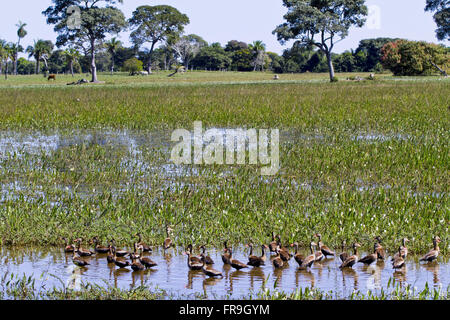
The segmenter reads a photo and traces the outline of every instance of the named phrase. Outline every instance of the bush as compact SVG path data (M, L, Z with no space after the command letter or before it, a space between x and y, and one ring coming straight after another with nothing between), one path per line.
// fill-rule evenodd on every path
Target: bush
M131 75L132 75L138 72L143 71L143 62L139 60L136 58L131 58L127 60L126 60L123 67L123 71L129 72L130 74Z

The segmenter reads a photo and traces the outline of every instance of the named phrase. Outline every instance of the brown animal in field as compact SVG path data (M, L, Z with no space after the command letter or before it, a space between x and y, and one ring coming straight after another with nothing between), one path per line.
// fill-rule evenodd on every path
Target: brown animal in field
M50 74L48 77L48 81L52 80L56 81L56 75L54 74Z

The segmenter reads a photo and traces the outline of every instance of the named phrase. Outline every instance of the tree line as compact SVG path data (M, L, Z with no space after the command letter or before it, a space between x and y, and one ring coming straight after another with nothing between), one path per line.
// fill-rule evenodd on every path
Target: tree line
M23 49L20 43L27 36L26 23L17 23L17 41L9 42L0 39L0 73L9 74L70 73L91 73L93 83L97 81L97 71L126 71L131 73L145 69L149 74L156 70L168 70L182 66L190 70L271 71L278 73L317 72L329 72L331 82L335 79L335 72L381 72L388 69L397 75L412 75L427 74L437 71L444 73L448 63L449 50L445 47L427 43L387 38L361 40L357 49L338 54L333 53L335 43L345 38L351 26L362 27L368 12L364 0L282 0L287 10L284 23L276 27L273 33L282 44L293 39L295 44L280 55L266 50L265 44L260 40L249 44L238 40L231 40L224 47L219 43L208 44L200 35L184 34L184 27L190 23L189 17L169 5L139 6L128 20L117 6L123 0L99 0L95 1L71 0L53 0L52 5L42 12L58 35L56 43L41 39L35 40L33 45ZM439 40L449 39L448 17L449 13L448 0L427 0L425 10L435 12L434 18L438 26L436 33ZM131 31L130 38L132 46L126 48L116 36L125 29ZM79 26L70 25L73 18L70 9L73 5L79 7ZM18 57L19 52L26 52L33 61Z

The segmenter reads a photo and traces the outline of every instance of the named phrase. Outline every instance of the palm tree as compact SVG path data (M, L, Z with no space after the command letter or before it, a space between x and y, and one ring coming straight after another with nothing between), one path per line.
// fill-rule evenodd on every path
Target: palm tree
M249 45L249 49L254 52L255 58L253 62L254 67L254 71L256 71L259 66L263 72L265 54L266 46L262 41L258 40Z
M7 44L5 40L0 39L0 75L2 74L3 68L3 64L6 54L6 46Z
M74 77L73 65L80 59L81 55L79 51L74 48L70 48L66 50L65 49L64 54L67 62L68 62L70 69L72 77Z
M107 50L111 55L111 74L112 76L114 72L115 62L115 58L117 51L122 45L121 41L119 40L115 37L113 37L109 41L105 43Z
M0 64L5 62L5 70L4 75L5 73L5 79L7 79L9 70L8 69L8 61L11 60L12 62L12 58L15 56L15 52L13 48L15 44L10 43L6 43L6 41L2 40L0 42Z
M34 41L34 45L33 46L29 46L26 50L27 53L29 53L29 57L34 57L36 61L36 68L35 73L39 75L40 69L40 61L43 60L45 64L47 69L48 69L48 65L47 63L48 59L52 52L54 47L53 43L49 40L43 40L39 39L38 41Z
M23 23L19 20L18 24L15 25L18 27L17 33L18 39L17 45L15 49L17 49L14 54L13 62L13 66L14 70L13 72L16 76L17 74L17 68L18 52L23 52L23 48L20 46L20 42L22 38L24 38L27 34L27 30L26 32L25 28L27 24L25 23Z

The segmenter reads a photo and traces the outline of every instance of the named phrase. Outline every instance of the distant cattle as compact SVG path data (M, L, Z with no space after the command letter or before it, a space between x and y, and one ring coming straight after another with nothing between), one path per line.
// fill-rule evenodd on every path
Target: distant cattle
M54 74L50 74L48 77L48 81L52 80L56 81L56 75Z
M278 74L274 75L273 80L279 80L280 79L278 75L276 75Z

